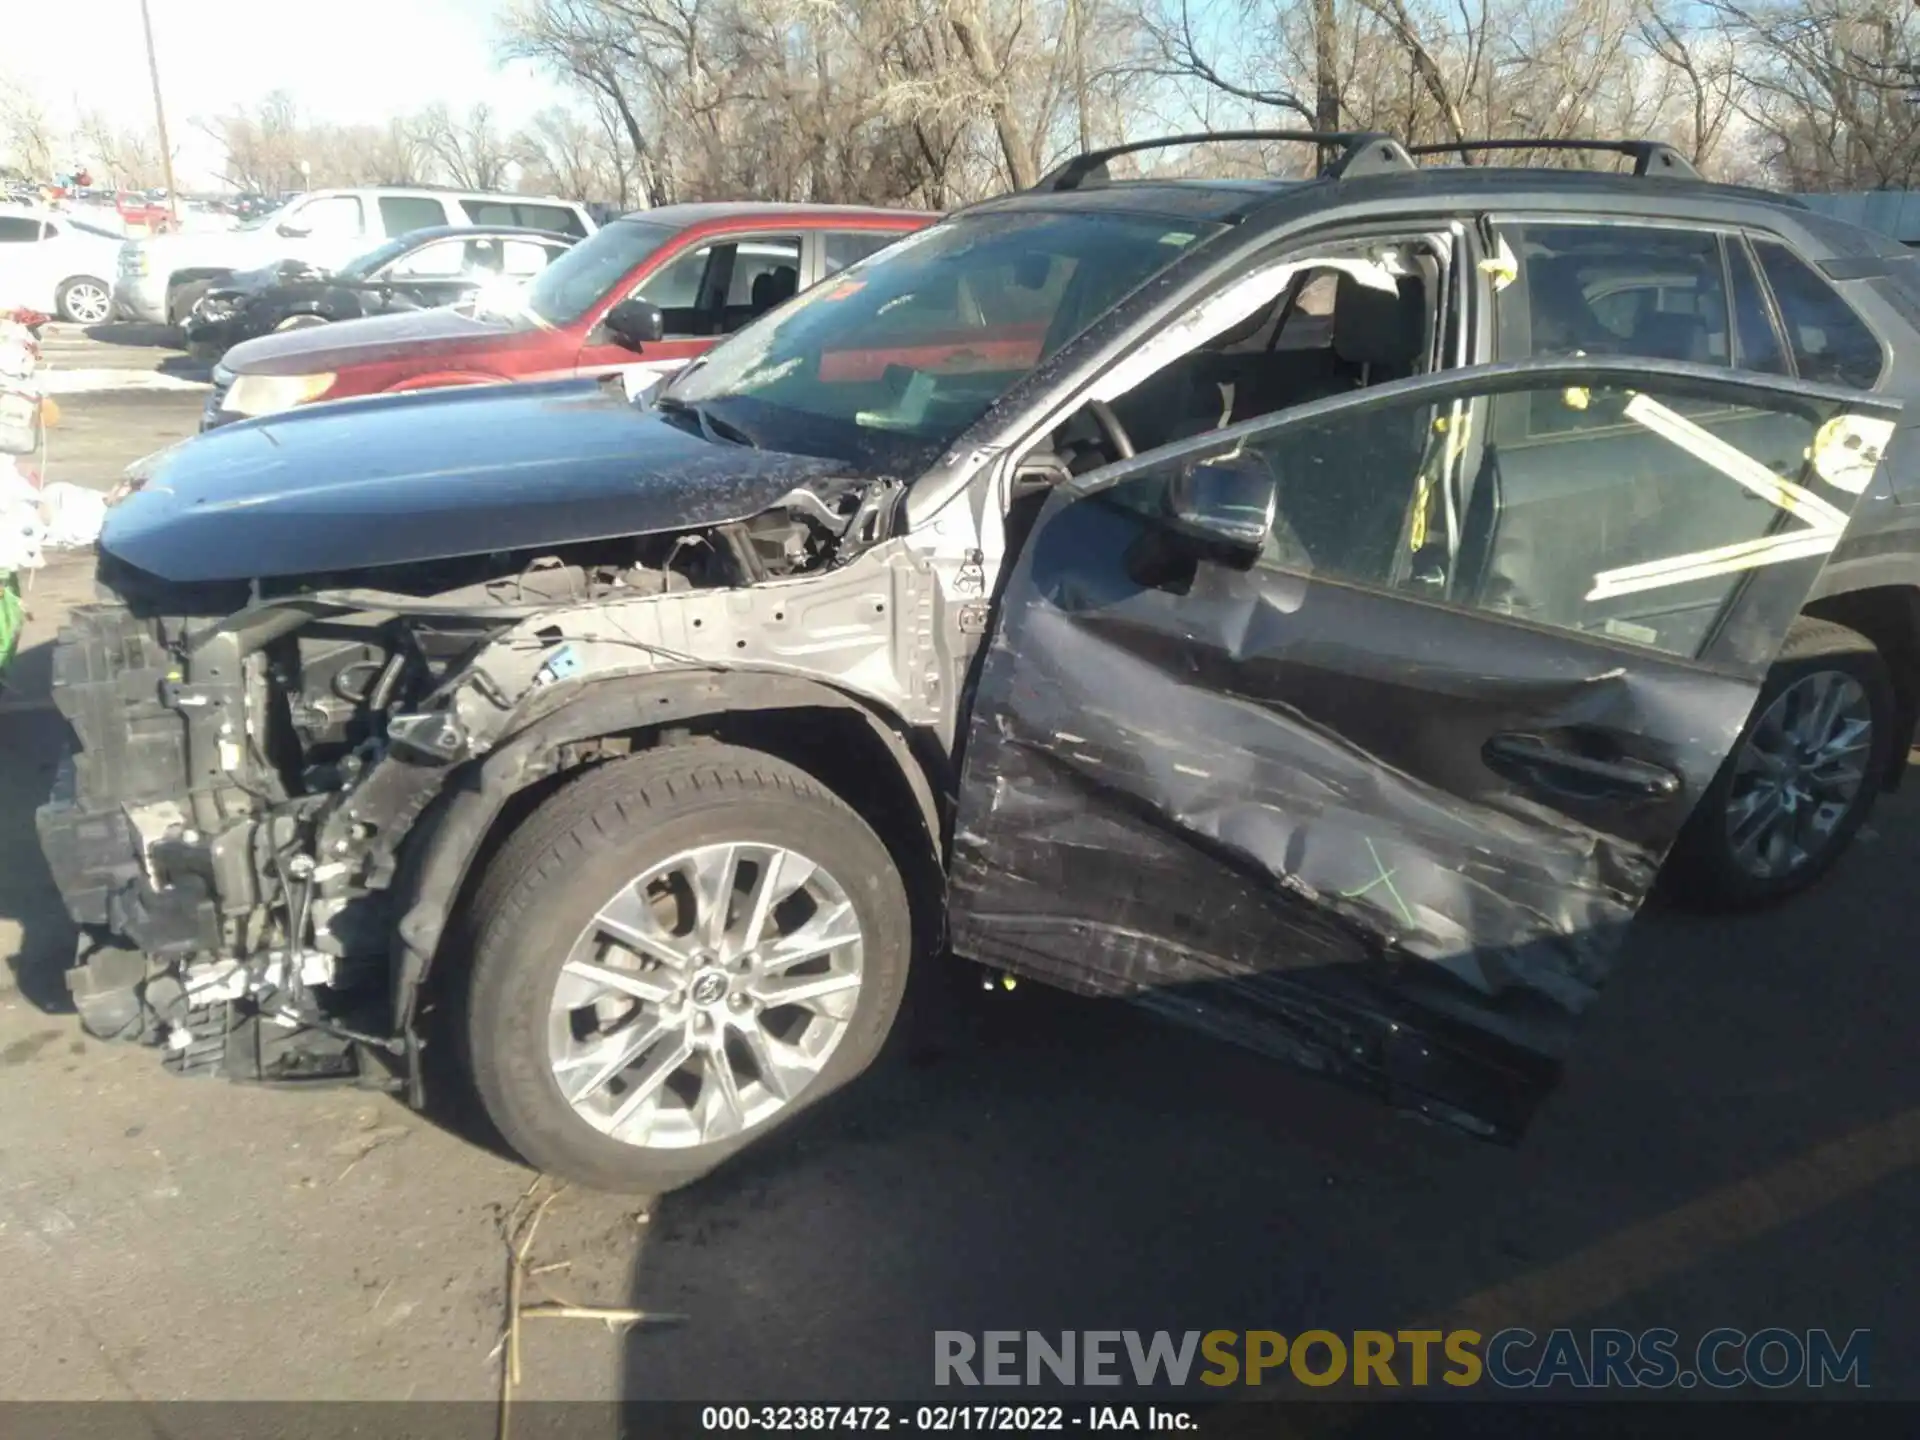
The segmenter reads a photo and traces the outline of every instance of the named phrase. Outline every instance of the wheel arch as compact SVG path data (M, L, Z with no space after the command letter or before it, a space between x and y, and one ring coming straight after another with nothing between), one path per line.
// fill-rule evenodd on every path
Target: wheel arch
M914 914L916 948L937 944L943 929L945 811L940 796L951 794L949 760L935 741L869 701L820 681L772 672L725 670L614 677L582 684L575 696L523 727L479 760L454 774L405 840L394 892L400 902L391 955L395 1028L415 1054L411 1080L416 1104L422 1098L414 1023L421 988L433 973L460 908L492 850L521 817L596 758L583 752L621 741L629 750L714 739L762 750L811 771L870 824L899 862Z
M1906 770L1912 734L1920 718L1920 589L1910 584L1881 584L1823 596L1810 602L1803 612L1810 617L1838 623L1867 637L1886 660L1898 706L1896 742L1892 747L1883 786L1890 791L1898 786Z

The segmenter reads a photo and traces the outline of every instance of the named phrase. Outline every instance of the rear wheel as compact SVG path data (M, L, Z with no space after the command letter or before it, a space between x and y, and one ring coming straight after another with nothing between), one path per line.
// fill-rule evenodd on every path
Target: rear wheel
M595 768L548 799L502 848L483 881L473 910L476 946L465 1033L473 1078L494 1124L521 1156L543 1169L602 1189L662 1192L690 1182L864 1071L881 1049L904 991L911 941L905 889L887 848L852 810L803 771L757 751L705 744L657 751Z
M90 276L77 276L65 280L58 288L56 295L56 308L61 318L73 323L90 325L104 323L111 315L111 288L106 281Z
M1898 708L1885 660L1867 637L1833 622L1802 617L1794 624L1735 749L1694 812L1674 856L1675 893L1725 908L1742 908L1776 901L1810 884L1840 856L1870 812L1894 754Z

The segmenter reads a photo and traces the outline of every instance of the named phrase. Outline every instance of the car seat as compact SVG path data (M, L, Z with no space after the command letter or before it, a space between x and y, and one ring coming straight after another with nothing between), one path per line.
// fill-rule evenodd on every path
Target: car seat
M774 267L754 277L751 286L750 297L751 315L756 318L790 298L797 292L797 267L783 265Z

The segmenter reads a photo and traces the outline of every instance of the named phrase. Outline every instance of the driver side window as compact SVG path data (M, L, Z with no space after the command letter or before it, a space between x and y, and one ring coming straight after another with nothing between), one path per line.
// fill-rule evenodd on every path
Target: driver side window
M1050 438L1049 448L1072 473L1084 473L1122 457L1120 430L1135 453L1142 453L1278 411L1424 373L1431 360L1444 262L1419 242L1357 249L1348 257L1270 264L1274 288L1261 291L1259 270L1229 285L1168 329L1189 328L1189 348L1157 358L1130 359L1149 372L1109 400L1109 416L1090 406L1072 416Z
M423 280L448 279L460 275L465 265L465 244L462 240L450 238L433 241L400 257L389 267L386 278L397 280Z
M1158 584L1193 517L1181 511L1180 486L1196 464L1234 453L1273 477L1273 521L1255 566L1374 588L1696 659L1713 639L1719 618L1750 575L1786 565L1818 566L1837 541L1877 443L1844 419L1840 404L1752 392L1739 393L1656 379L1628 386L1495 385L1353 407L1319 421L1278 425L1223 449L1149 466L1089 499L1130 513L1152 539L1141 542L1153 565L1133 570L1140 584ZM1556 409L1565 420L1546 437L1508 426L1486 435L1486 419L1510 398L1535 413ZM1692 399L1712 400L1703 417L1683 409Z

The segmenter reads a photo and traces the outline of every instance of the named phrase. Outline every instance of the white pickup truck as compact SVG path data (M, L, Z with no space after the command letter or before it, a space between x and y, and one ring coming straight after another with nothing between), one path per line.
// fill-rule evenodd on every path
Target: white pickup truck
M115 318L178 326L208 287L227 276L293 258L331 270L391 239L421 228L449 225L504 225L523 226L583 237L597 229L583 204L549 197L483 193L433 188L372 187L318 190L299 195L280 208L228 231L184 232L130 240L121 249L111 298Z

